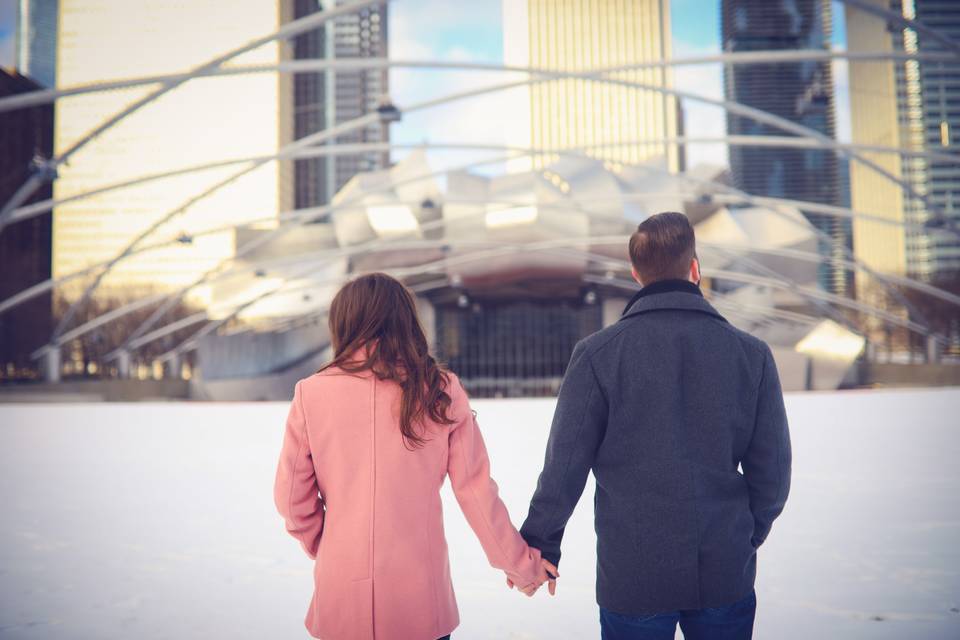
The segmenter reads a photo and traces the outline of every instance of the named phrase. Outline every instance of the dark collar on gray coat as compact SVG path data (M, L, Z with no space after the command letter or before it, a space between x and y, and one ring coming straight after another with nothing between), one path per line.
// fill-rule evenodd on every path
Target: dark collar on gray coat
M722 320L726 320L704 297L698 285L685 280L663 280L651 284L643 288L628 302L621 319L627 318L650 310L677 309L701 312L716 316Z

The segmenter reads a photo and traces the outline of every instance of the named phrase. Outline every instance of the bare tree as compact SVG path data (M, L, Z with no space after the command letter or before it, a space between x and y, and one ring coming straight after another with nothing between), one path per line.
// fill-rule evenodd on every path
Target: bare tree
M101 326L64 345L64 360L73 371L69 375L87 377L112 377L118 374L116 364L105 360L106 355L123 344L126 339L154 310L153 306L136 310ZM73 319L72 326L77 326L153 292L145 289L118 294L110 293L95 296L79 309ZM150 365L159 356L189 337L197 327L186 327L142 346L135 351L133 365L142 364ZM173 322L195 314L201 310L182 301L167 312L162 323ZM54 325L66 312L72 302L59 293L54 299L53 307Z

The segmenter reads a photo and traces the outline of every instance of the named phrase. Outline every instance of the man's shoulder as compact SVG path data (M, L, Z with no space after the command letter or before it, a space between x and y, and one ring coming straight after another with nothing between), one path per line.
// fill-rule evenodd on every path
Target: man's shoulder
M579 352L585 355L592 356L610 346L626 331L627 327L625 323L618 321L609 326L588 335L580 340L575 347L574 352Z
M731 332L746 346L761 355L765 355L770 349L767 343L762 339L732 325L733 324L726 323L725 327Z
M625 320L622 318L613 324L583 338L576 345L575 352L591 356L616 348L625 335L634 330L642 331L643 322L638 319L629 319ZM736 327L722 318L708 318L703 318L718 330L733 335L743 347L760 356L764 356L771 350L765 341L743 330Z

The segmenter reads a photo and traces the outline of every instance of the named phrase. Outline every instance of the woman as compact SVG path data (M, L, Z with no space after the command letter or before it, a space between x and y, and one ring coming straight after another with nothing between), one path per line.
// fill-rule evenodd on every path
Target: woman
M329 364L297 384L287 422L275 486L275 501L288 529L315 562L315 592L304 623L313 636L327 640L366 639L434 640L449 635L460 622L450 576L439 491L447 474L464 515L480 541L491 565L506 572L508 580L529 596L546 580L545 567L555 575L555 567L541 560L539 551L528 547L513 526L490 475L486 449L465 392L456 376L442 369L430 355L411 293L399 282L385 274L371 274L350 281L333 297L328 320L335 358Z

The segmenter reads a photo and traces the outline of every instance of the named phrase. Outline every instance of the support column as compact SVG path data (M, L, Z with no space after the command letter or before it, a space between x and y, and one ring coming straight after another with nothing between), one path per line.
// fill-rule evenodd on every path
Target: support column
M182 376L182 361L179 353L174 353L166 363L165 373L165 377L173 379L180 379Z
M60 382L61 376L61 350L58 345L47 350L43 357L43 369L45 382L56 383Z
M928 363L939 363L942 355L942 346L937 338L932 334L926 336L926 358Z
M415 300L418 315L427 340L429 350L435 354L436 340L436 315L434 306L428 299L418 296Z
M126 379L130 377L131 353L127 350L123 350L118 353L117 361L118 377Z

